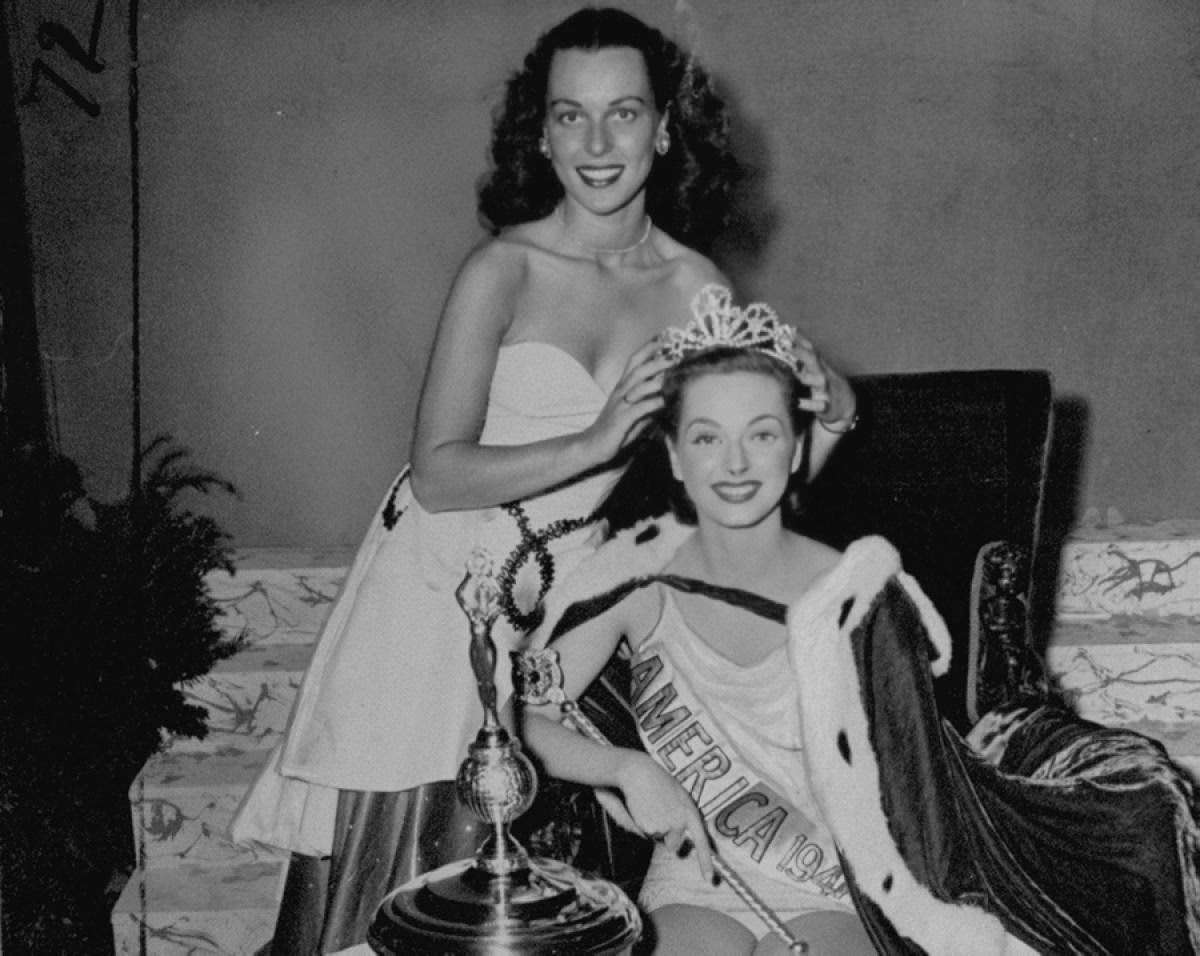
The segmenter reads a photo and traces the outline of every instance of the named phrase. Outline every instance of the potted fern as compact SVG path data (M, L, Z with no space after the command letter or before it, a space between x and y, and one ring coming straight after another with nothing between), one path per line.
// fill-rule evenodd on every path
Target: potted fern
M201 676L239 648L216 624L218 609L206 590L205 577L216 569L232 570L230 539L212 518L184 507L186 493L237 493L229 482L191 463L188 451L163 436L145 448L139 486L117 502L103 503L88 496L70 459L48 456L23 461L1 520L7 533L19 527L27 546L6 548L0 563L0 615L8 635L0 678L0 830L4 835L4 944L18 951L65 951L90 919L101 920L107 938L107 913L120 876L133 866L126 793L135 774L166 734L201 737L206 733L203 708L187 703L178 685Z

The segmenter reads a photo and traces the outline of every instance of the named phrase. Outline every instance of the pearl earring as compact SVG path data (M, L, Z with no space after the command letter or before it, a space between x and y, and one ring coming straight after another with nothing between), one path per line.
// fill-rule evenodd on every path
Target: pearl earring
M551 159L551 150L546 138L543 134L539 141L538 148L543 157L547 159Z
M668 132L664 131L658 139L655 148L659 156L666 155L670 148L670 137Z

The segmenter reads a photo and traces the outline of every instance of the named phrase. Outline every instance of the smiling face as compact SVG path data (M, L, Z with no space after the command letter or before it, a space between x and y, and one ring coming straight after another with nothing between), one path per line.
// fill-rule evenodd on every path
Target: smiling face
M787 394L777 377L754 371L715 371L692 378L684 387L675 437L666 441L673 474L684 486L701 522L707 520L726 527L752 527L778 512L792 473L799 467L804 449L795 431Z
M595 50L567 49L554 53L548 80L545 131L551 161L568 200L599 216L644 202L644 187L653 163L655 142L666 122L656 108L643 56L630 47L608 47Z

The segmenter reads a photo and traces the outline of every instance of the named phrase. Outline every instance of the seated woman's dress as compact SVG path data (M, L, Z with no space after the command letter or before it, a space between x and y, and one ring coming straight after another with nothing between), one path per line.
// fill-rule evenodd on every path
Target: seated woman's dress
M716 847L764 902L784 920L816 910L852 910L833 841L814 804L804 770L799 697L783 645L753 665L741 666L719 654L688 626L671 588L663 586L663 611L655 630L634 652L631 670L631 704L645 750L690 791L706 820ZM764 923L728 885L707 885L694 858L680 858L660 844L656 845L639 899L648 912L674 902L708 907L735 917L760 938L767 933Z
M408 791L434 781L452 780L483 717L468 653L469 629L455 593L465 574L467 558L475 547L485 548L494 558L504 589L504 611L493 632L502 659L539 620L539 602L551 583L592 550L598 536L591 514L618 477L615 469L596 473L518 503L478 510L429 513L413 498L407 468L395 482L373 521L322 632L293 709L285 739L244 800L230 827L238 842L258 842L313 856L329 855L334 846L339 791ZM596 419L607 399L603 390L578 361L555 345L523 341L499 349L481 442L487 445L523 444L582 431ZM399 883L456 857L464 848L458 843L433 841L386 878ZM507 696L507 667L497 672L498 692Z

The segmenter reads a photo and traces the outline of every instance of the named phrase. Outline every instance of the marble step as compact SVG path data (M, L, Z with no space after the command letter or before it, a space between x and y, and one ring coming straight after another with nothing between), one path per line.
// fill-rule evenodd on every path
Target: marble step
M1046 664L1051 677L1068 702L1082 717L1105 725L1129 728L1161 742L1173 760L1200 783L1200 615L1059 613L1046 655Z
M224 956L252 956L272 939L287 865L279 860L220 866L200 865L138 871L130 878L113 910L111 919L116 956L194 956L198 954L220 954Z
M286 859L286 854L263 847L242 847L229 841L227 828L242 797L266 761L268 749L230 748L211 752L170 749L155 755L147 762L130 788L130 802L135 853L141 867L148 870L198 865L256 864Z
M1118 524L1112 527L1079 528L1065 542L1060 559L1056 606L1061 615L1200 616L1200 520L1176 520L1147 525Z
M1063 614L1200 615L1200 520L1185 519L1148 524L1093 525L1075 530L1062 547L1056 605ZM207 576L209 590L221 610L220 625L231 634L245 634L252 643L310 643L316 636L347 574L354 555L351 550L241 549L235 553L236 573L214 572Z
M347 574L351 554L343 552L310 552L271 550L239 551L236 573L212 572L205 578L208 589L219 609L217 624L229 637L241 637L246 645L236 655L217 663L209 673L180 687L188 702L204 707L209 734L203 739L182 737L165 740L172 749L214 752L232 747L271 749L286 727L292 703L311 657L314 643Z
M287 725L291 706L313 652L313 644L278 643L274 644L252 644L231 657L219 662L208 675L187 683L181 688L188 702L205 707L209 732L205 738L175 738L169 742L173 749L212 752L233 747L270 749L280 738Z
M1097 526L1078 529L1063 543L1055 601L1063 615L1200 616L1200 520L1177 520L1148 525L1119 524L1111 527ZM214 572L207 576L209 590L220 610L219 625L230 635L244 635L250 644L308 644L314 641L347 575L354 553L348 550L242 549L235 554L236 573Z
M1105 724L1125 724L1140 720L1166 724L1200 720L1200 618L1117 615L1100 619L1060 618L1046 654L1047 668L1061 691L1083 717Z
M1050 643L1050 650L1063 647L1146 644L1155 645L1200 643L1200 615L1145 615L1127 614L1099 615L1059 613L1055 622Z
M352 555L340 552L306 554L286 551L244 551L237 554L235 573L213 572L205 577L208 590L219 609L218 626L231 636L242 636L252 645L312 644L346 578Z

